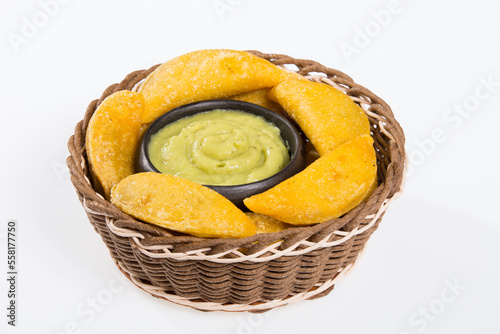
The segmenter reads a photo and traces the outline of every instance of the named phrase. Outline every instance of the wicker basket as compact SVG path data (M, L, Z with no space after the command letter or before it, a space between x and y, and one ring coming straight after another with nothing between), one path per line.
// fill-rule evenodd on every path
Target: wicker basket
M89 180L87 159L85 149L85 136L89 121L97 106L111 93L121 90L132 90L159 65L131 73L121 83L110 86L99 100L91 101L83 120L77 124L74 135L69 140L69 156L67 160L73 184L91 223L103 239L119 269L136 285L154 296L179 304L206 311L246 311L259 312L305 299L311 299L327 295L333 287L352 267L370 236L377 228L389 204L401 191L404 178L405 153L404 148L404 135L389 106L381 99L343 73L323 66L315 61L295 59L287 56L250 51L255 55L267 59L276 65L289 67L295 65L299 73L313 80L331 85L343 91L362 107L369 118L377 156L379 185L367 201L361 204L340 218L312 226L291 228L281 232L257 235L241 239L212 239L174 235L163 229L137 220L124 213L97 193Z

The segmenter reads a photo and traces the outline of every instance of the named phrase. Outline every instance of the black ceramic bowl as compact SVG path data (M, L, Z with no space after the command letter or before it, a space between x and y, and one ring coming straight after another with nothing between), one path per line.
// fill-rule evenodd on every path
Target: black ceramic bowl
M224 186L205 185L223 195L241 209L247 210L243 203L243 199L265 191L294 175L304 169L306 164L304 143L299 133L291 123L279 114L255 104L240 101L230 100L209 100L188 104L174 109L161 116L151 124L142 139L136 156L135 167L137 172L160 172L152 163L148 157L147 148L151 137L166 125L184 117L216 109L228 109L239 110L261 116L272 123L280 129L282 137L289 148L290 160L289 164L279 172L265 179L256 182L238 185Z

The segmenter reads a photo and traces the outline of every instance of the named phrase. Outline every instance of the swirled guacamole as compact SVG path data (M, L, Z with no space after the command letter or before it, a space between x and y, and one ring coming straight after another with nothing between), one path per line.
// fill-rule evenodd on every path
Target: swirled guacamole
M204 185L239 185L258 181L274 175L286 166L290 160L288 149L280 134L280 129L262 117L237 110L228 110L216 109L183 118L167 125L151 137L148 146L148 154L151 161L158 170L163 173L179 176Z

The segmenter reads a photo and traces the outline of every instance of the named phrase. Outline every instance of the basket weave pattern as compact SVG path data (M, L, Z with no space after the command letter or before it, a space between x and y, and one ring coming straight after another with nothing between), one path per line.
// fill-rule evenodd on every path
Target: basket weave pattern
M362 107L369 118L377 156L379 185L367 201L340 218L313 226L291 228L281 232L257 235L241 239L212 239L174 235L163 229L137 220L124 213L96 192L90 182L85 146L85 136L89 120L99 104L111 93L122 90L132 90L158 66L131 73L121 83L110 86L99 99L91 102L83 119L77 125L68 143L70 154L67 160L73 185L92 225L102 238L119 268L136 285L154 296L201 310L246 311L260 311L288 304L299 300L316 298L328 294L336 283L349 271L371 235L377 228L389 204L401 190L404 177L404 135L390 108L385 102L341 72L325 67L317 62L292 58L287 56L250 51L255 55L269 60L279 66L295 66L300 74L312 80L333 86L343 91Z

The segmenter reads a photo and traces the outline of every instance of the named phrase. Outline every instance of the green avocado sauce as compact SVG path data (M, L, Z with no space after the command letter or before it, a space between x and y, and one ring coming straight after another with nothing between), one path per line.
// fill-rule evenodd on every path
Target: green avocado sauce
M216 109L183 118L167 125L152 136L148 145L148 154L151 161L158 170L163 173L179 176L204 185L236 185L254 182L267 178L277 173L289 163L290 159L287 147L280 134L280 130L273 124L267 121L262 117L241 111Z

